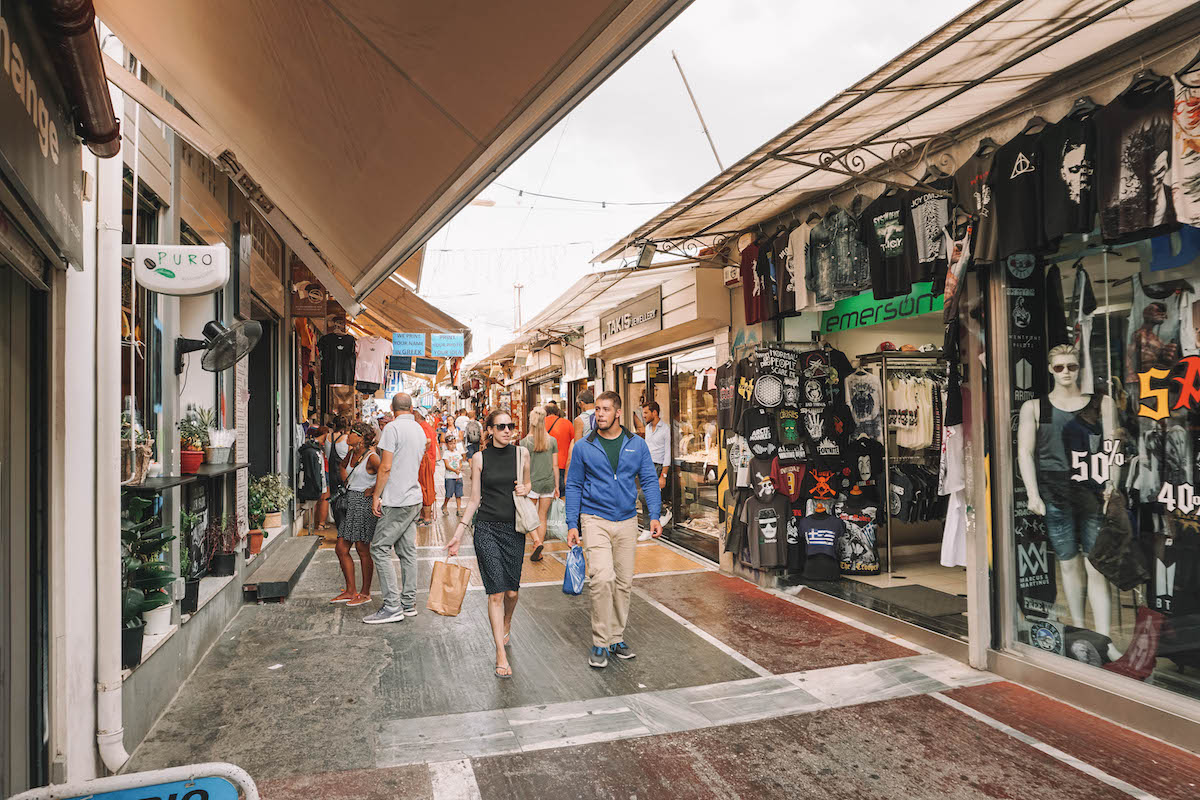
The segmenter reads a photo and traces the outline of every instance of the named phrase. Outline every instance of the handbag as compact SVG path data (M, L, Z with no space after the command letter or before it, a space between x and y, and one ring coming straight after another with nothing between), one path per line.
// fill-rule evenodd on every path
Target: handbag
M537 507L533 500L526 496L517 495L514 491L513 495L516 514L516 530L521 533L527 533L537 530L540 524L540 518ZM519 483L522 476L523 478L522 454L526 452L524 447L516 444L517 478Z
M468 588L471 570L458 564L453 564L448 560L434 562L427 605L427 609L442 616L455 616L459 614Z
M565 508L565 502L560 498L555 498L552 503L548 514L547 531L547 536L566 542L568 533Z

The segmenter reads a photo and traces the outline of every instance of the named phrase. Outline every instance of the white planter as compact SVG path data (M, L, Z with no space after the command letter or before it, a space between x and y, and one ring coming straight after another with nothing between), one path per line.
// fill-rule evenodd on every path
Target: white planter
M143 617L145 625L144 636L161 635L169 632L171 625L171 613L173 608L173 604L169 604L147 611L143 613Z

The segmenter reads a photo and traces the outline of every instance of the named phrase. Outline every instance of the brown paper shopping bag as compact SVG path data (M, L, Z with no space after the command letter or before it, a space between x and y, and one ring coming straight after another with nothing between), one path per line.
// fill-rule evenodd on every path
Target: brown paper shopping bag
M441 615L454 616L459 615L468 586L471 570L457 564L453 564L448 561L434 562L427 609Z

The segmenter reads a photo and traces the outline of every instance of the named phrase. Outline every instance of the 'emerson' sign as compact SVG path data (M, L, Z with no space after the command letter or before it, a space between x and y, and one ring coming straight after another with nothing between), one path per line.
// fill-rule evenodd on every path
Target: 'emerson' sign
M833 309L822 313L821 330L825 334L868 326L942 310L944 306L944 296L933 294L931 282L915 283L908 295L877 301L870 290L848 298L837 301Z
M662 330L661 307L661 286L655 288L623 304L600 318L601 345L612 344Z

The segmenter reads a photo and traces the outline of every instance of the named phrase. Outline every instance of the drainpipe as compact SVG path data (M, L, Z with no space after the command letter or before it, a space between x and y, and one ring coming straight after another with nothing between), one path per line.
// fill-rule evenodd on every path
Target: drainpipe
M115 379L121 368L121 331L120 327L123 177L123 158L98 160L97 191L96 322L95 362L96 454L95 460L96 614L97 746L104 765L113 774L129 759L123 741L121 648L120 469L120 381ZM120 90L112 90L117 99L121 98Z
M42 6L40 18L53 54L58 74L74 112L80 134L91 151L101 159L113 158L120 151L120 128L107 87L99 43L95 26L95 13L92 0L50 0Z

